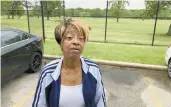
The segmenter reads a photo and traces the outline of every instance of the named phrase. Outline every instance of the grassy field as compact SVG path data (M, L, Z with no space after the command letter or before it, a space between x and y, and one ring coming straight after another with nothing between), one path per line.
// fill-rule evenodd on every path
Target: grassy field
M120 61L133 62L147 64L165 65L166 65L165 62L164 58L167 47L159 46L153 46L155 47L150 46L134 45L117 44L111 43L102 43L88 42L85 47L83 54L83 56L87 57L88 58L98 59L109 60ZM62 53L60 49L55 40L46 40L45 47L45 53L49 55L55 55L59 56L63 54Z
M118 24L115 19L108 18L107 35L107 41L112 42L126 43L145 44L150 44L152 43L152 39L154 26L154 20L147 20L143 21L138 19L120 19L120 21ZM90 33L89 40L92 41L104 41L105 29L105 18L81 18L81 19L92 27L92 31ZM166 45L170 44L171 40L171 36L164 35L168 32L169 25L171 24L171 20L158 20L157 25L155 40L154 44L157 45ZM2 16L2 26L14 27L15 28L21 29L25 31L28 31L27 20L27 18L23 16L19 21L17 18L17 17L14 19L7 19L7 16ZM59 18L52 18L49 20L46 19L46 16L45 19L45 30L46 38L53 39L54 37L54 29L57 24L59 24ZM31 33L33 33L42 36L42 29L41 22L41 18L31 17L30 18L30 23Z
M97 59L111 60L120 61L135 62L139 63L154 64L165 65L164 57L167 46L157 46L151 47L153 46L139 45L118 44L110 43L106 43L88 42L88 43L85 48L83 55L86 57ZM154 24L154 20L146 20L144 21L136 19L120 19L120 23L116 23L116 19L108 19L107 41L112 42L134 43L137 44L151 44L153 30ZM54 18L50 20L46 20L46 17L45 19L45 31L46 37L45 50L45 54L52 55L61 55L61 52L58 45L56 43L54 39L54 34L53 34L55 26L59 23L59 19ZM81 19L92 27L92 31L90 33L89 40L94 41L103 41L104 39L104 35L105 19L99 18L83 18ZM167 45L171 43L171 35L170 37L165 35L168 30L168 28L170 24L170 20L158 20L158 24L157 25L155 41L154 43L157 45ZM21 29L21 30L28 31L27 21L27 17L21 17L20 21L18 18L12 19L7 19L6 16L2 16L1 21L1 26L3 26ZM31 17L30 16L30 21L31 33L38 35L42 37L42 31L41 18Z

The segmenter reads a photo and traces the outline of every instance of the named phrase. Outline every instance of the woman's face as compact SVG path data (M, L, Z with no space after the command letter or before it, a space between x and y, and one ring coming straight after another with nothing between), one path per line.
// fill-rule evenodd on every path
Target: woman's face
M68 29L67 33L66 33L63 41L61 45L63 52L64 56L71 57L80 57L80 56L82 53L84 48L85 42L85 37L78 32L75 28L72 27Z

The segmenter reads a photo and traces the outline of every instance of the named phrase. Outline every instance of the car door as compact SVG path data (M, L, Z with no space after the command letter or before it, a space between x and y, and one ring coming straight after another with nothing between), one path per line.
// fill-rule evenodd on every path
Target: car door
M20 60L21 66L25 68L25 69L22 70L27 70L29 67L30 60L32 48L31 43L31 41L29 37L26 33L22 32L20 32L21 41L20 44L21 44L19 56L20 56Z
M18 48L18 43L21 39L20 40L20 36L17 32L13 31L1 31L1 70L2 84L4 81L8 81L11 77L15 76L16 73L14 72L13 71L19 67L20 63L19 60L18 62L19 57L18 53L20 52Z

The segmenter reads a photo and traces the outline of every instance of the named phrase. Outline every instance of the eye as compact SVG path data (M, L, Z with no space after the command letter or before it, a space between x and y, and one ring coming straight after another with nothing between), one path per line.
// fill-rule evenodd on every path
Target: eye
M71 36L67 36L66 39L70 40L74 37Z
M80 40L84 40L84 37L79 37Z

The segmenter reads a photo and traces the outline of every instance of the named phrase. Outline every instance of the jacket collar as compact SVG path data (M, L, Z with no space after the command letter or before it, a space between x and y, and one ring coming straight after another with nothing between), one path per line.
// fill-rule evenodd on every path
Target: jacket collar
M59 77L61 73L61 68L64 57L62 56L59 60L57 66L55 70L51 75L54 80L56 81ZM85 74L86 73L87 74L89 66L90 65L85 64L87 63L85 62L83 57L81 55L80 57L82 65L82 68Z

